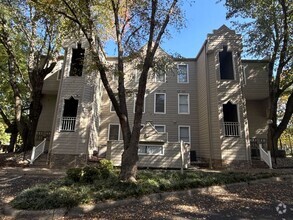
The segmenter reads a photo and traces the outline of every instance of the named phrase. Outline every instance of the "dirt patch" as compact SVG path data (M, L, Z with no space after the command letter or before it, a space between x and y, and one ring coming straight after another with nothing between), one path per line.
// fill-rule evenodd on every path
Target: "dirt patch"
M28 160L30 153L26 153L25 159L24 157L24 153L3 153L1 154L0 155L0 167L28 167L29 165L29 160Z

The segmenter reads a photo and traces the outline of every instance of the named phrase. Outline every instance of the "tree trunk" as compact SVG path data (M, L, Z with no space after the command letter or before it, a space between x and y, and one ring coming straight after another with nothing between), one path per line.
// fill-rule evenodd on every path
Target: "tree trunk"
M14 152L16 146L18 133L11 133L10 137L10 141L9 145L7 149L7 152L10 153Z
M125 149L122 155L121 168L120 176L120 180L124 181L135 182L136 182L137 169L138 155L137 151L138 147L138 145L136 144L130 144L127 149Z

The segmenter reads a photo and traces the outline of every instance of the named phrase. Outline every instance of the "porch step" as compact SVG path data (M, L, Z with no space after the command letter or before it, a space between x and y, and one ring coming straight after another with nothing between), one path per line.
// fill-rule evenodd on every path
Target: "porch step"
M269 167L265 162L258 159L252 159L252 168L261 168L268 169Z
M30 164L30 167L41 168L48 168L47 159L47 157L48 155L44 153L45 154L40 155L34 162L33 164Z
M206 168L208 168L209 167L209 163L204 161L192 161L190 164L191 167Z

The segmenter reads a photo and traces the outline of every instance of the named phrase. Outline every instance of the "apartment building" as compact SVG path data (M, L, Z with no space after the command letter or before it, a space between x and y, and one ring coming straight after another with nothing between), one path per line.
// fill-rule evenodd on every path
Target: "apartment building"
M162 71L151 71L149 75L145 97L139 148L139 166L146 167L180 168L183 154L185 168L192 161L198 160L210 162L214 167L239 165L250 166L252 157L255 153L255 145L259 143L265 144L267 130L268 82L268 62L264 60L241 60L242 49L241 36L224 25L209 35L195 58L172 59L177 71L166 72ZM46 78L43 93L43 111L40 118L36 138L39 142L42 138L47 137L48 161L51 167L76 166L85 164L94 157L111 159L118 167L121 163L121 155L123 151L123 145L121 131L118 118L104 89L97 73L93 72L87 63L87 45L82 40L78 42L70 42L65 45L64 61ZM127 105L131 122L133 120L134 106L139 76L139 72L133 62L125 65L125 74L127 94ZM117 62L116 57L107 57L107 61L114 69ZM117 75L108 76L114 89L117 82ZM156 55L160 56L166 53L160 49ZM181 139L185 142L183 152L180 143Z

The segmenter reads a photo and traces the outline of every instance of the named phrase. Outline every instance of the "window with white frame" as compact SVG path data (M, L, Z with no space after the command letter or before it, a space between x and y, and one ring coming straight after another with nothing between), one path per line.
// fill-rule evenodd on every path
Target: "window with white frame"
M118 124L109 124L108 131L108 140L120 140L120 125Z
M188 66L187 64L178 64L178 69L177 82L180 83L188 83L189 81Z
M164 149L162 145L147 145L141 144L140 146L139 144L138 153L140 155L164 155Z
M154 113L165 114L166 112L166 94L164 93L155 93L154 96L155 96L154 99Z
M113 105L111 101L110 102L110 112L115 112L114 106Z
M118 63L115 63L113 67L112 81L118 81L119 76L118 69Z
M139 70L135 69L135 82L139 82L140 76L141 76L141 72Z
M166 82L166 75L164 71L157 71L155 74L155 82L163 82L161 83Z
M181 140L187 143L190 143L190 126L178 126L178 141L180 142Z
M133 107L133 111L135 114L135 107L137 95L137 93L135 93L134 96L134 100L133 104L134 102ZM144 99L143 103L144 101L143 106L143 113L145 113L145 109L146 97L144 97Z
M189 114L189 94L178 94L178 113L181 114Z
M166 126L164 125L154 125L154 128L158 131L156 132L162 133L166 132Z

